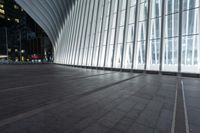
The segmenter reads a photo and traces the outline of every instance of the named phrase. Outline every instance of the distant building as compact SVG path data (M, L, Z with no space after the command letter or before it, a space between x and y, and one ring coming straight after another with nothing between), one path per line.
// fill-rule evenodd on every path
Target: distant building
M14 0L0 0L0 35L1 33L0 40L0 59L7 57L10 61L30 61L31 59L31 55L35 54L44 55L46 53L45 49L51 49L51 46L50 41L45 41L49 39L48 38L46 34L43 31L24 11ZM44 44L44 42L48 42L50 44ZM52 54L52 50L50 50L51 55ZM45 48L48 47L50 48Z

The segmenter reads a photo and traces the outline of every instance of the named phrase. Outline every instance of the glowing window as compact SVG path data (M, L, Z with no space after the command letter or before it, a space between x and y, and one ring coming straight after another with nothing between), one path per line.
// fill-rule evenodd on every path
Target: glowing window
M4 5L0 4L0 8L4 8Z
M15 22L19 23L19 19L15 19Z
M18 10L19 8L19 6L15 5L14 4L14 9Z
M0 9L0 13L3 14L5 14L5 11L2 9Z

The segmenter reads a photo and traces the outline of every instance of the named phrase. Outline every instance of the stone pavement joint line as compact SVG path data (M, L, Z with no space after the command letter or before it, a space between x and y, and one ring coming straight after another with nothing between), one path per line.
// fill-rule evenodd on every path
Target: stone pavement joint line
M188 122L187 111L185 102L185 98L183 82L179 77L177 80L176 94L174 110L174 113L172 125L171 133L189 133L189 127Z

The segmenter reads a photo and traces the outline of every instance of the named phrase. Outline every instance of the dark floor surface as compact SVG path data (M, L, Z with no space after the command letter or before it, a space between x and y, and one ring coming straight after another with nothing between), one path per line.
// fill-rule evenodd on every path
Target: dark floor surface
M177 77L173 76L149 75L145 74L118 72L77 68L50 64L46 65L0 65L0 133L171 133L177 82ZM190 131L193 133L200 133L200 86L200 80L191 78L182 78L183 83L187 108Z

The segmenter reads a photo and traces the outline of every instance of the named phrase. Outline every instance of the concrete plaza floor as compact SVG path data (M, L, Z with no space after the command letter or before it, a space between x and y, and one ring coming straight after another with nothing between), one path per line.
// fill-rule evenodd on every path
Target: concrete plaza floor
M176 118L176 109L179 109L186 118L184 118L184 123L188 124L188 130L193 133L200 133L200 87L200 80L196 78L178 78L174 76L155 75L149 74L108 71L90 69L76 68L51 64L43 64L38 65L0 65L0 133L171 133L173 130L178 133L178 124L182 118ZM180 81L183 94L183 98L179 98L181 102L176 102L180 95L177 95L177 85ZM185 105L185 109L179 108L179 104ZM179 125L186 132L184 125Z

